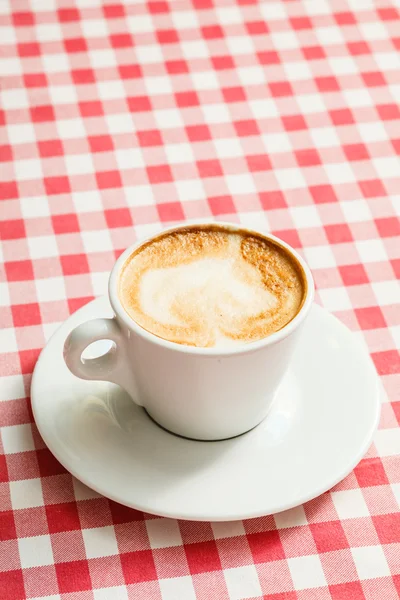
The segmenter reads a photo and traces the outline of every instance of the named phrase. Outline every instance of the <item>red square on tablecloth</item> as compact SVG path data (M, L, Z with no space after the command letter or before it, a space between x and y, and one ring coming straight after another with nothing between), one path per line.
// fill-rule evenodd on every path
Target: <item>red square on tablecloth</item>
M349 546L346 536L340 521L330 521L322 523L311 523L309 526L313 536L318 552L331 552L337 550L348 548Z
M143 550L134 552L124 553L120 555L121 564L124 577L126 584L131 584L148 581L155 580L157 579L157 575L151 550Z
M255 564L262 563L285 558L284 550L279 536L279 532L275 530L260 532L247 535L248 542L252 553Z
M92 588L87 560L81 560L79 561L74 561L56 564L55 567L60 592L63 593L78 592L88 590Z
M68 502L70 503L65 503L50 505L46 506L46 514L49 527L49 532L52 533L75 530L79 530L81 527L76 502Z
M14 511L4 511L0 513L0 541L3 541L17 538L13 512Z
M3 594L3 599L6 600L10 599L15 600L26 600L26 597L24 585L22 570L12 570L10 571L0 572L0 593Z
M389 482L382 463L379 458L365 458L355 467L354 472L360 487L367 487L371 486L388 484Z
M332 598L332 600L367 600L363 592L362 586L360 582L355 581L353 582L344 583L329 586L329 590Z
M21 261L15 261L5 262L4 264L6 275L8 281L25 281L34 279L32 261L30 260L25 260Z
M11 308L13 317L14 325L17 327L21 327L33 325L37 325L41 323L41 318L39 305L36 303L27 304L13 305Z
M207 541L188 544L185 547L186 556L191 574L203 573L213 571L219 571L221 568L221 563L215 541Z

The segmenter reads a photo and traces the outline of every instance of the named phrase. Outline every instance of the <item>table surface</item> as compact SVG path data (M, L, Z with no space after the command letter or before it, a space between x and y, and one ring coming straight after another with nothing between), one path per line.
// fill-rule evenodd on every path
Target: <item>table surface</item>
M399 322L400 228L398 216L400 193L400 14L394 3L368 0L303 1L191 0L99 3L93 0L3 0L0 5L1 80L0 257L0 358L1 390L0 421L0 599L137 600L267 599L272 600L395 600L400 592L400 399ZM36 359L49 336L68 315L94 297L105 293L108 273L119 253L135 240L172 223L197 218L223 219L268 229L297 248L311 265L318 289L317 300L367 343L386 392L379 431L366 457L344 481L318 499L283 514L241 522L223 524L180 522L159 518L122 507L94 493L71 477L47 450L33 422L29 399L30 378Z

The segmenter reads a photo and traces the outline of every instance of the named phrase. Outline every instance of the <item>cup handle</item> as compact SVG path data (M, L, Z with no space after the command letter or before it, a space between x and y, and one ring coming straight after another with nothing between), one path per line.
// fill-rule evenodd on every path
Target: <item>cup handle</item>
M127 359L127 353L126 342L116 319L98 318L84 323L76 327L67 338L64 345L64 361L71 372L78 377L85 380L103 380L118 384L125 389L137 405L142 405L139 399L131 367ZM92 343L101 340L109 340L115 343L106 354L96 358L88 359L81 357L84 350Z

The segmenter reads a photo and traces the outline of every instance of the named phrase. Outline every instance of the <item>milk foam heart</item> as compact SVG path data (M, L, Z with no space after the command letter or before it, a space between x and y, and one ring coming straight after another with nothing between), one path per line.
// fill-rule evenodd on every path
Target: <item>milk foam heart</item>
M227 348L251 342L265 337L285 326L299 311L305 295L304 275L298 262L286 249L269 239L243 231L234 231L218 226L197 226L164 234L148 242L132 253L123 266L119 280L119 295L125 311L143 328L159 337L180 344L203 347Z

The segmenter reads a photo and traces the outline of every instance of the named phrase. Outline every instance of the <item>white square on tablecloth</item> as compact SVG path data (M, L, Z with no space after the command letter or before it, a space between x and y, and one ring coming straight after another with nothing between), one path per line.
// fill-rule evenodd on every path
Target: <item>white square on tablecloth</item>
M365 106L370 106L374 104L374 100L373 99L368 91L368 88L364 89L353 89L343 90L342 93L346 100L346 104L350 107L355 108Z
M67 155L64 158L66 169L68 175L83 174L87 174L95 172L94 165L91 154L87 154Z
M289 136L284 133L275 133L271 134L267 133L261 136L265 147L267 151L272 154L277 153L290 152L292 149Z
M92 38L90 37L98 38L107 37L109 34L108 24L107 20L103 19L82 19L80 22L80 27L82 28L85 38ZM81 4L82 0L80 0Z
M356 518L369 516L369 511L361 490L359 489L351 489L353 490L348 490L333 492L331 494L334 505L340 519Z
M76 212L80 213L95 212L103 210L103 206L101 196L98 191L93 190L91 191L73 192L72 197L73 201Z
M379 456L395 456L400 454L400 435L399 428L398 427L394 428L386 429L381 429L376 432L374 440L375 445L378 451Z
M385 140L389 140L389 136L384 126L379 120L375 122L367 123L358 123L357 126L358 132L362 139L365 143L374 142Z
M24 218L28 218L49 217L51 213L50 214L49 202L47 196L40 197L35 197L19 198L20 206L22 214Z
M239 216L240 223L245 227L252 228L257 230L261 232L270 233L271 229L268 218L268 214L267 211L251 211L253 212L243 213Z
M70 68L70 64L68 58L68 54L58 53L43 53L41 56L41 61L44 66L44 70L46 73L50 73L69 72ZM38 33L38 39L42 42L46 40L43 40ZM63 38L62 33L59 39ZM42 25L42 27L46 27L46 25ZM52 34L50 30L49 35Z
M361 580L390 576L391 572L386 560L385 555L381 546L367 546L363 547L351 548L351 551L358 575Z
M229 49L229 52L231 56L239 55L252 54L254 53L254 47L252 39L250 36L233 36L225 39L226 43Z
M326 147L335 147L341 144L337 132L335 128L327 126L327 127L316 128L309 131L309 133L314 142L317 147L325 148Z
M329 64L333 73L335 73L336 77L340 75L351 74L359 72L359 67L354 59L351 56L347 55L343 57L329 57Z
M114 157L118 167L120 171L135 169L142 169L145 165L142 152L140 148L127 148L127 149L114 150Z
M146 88L149 94L149 95L162 94L166 94L173 93L173 89L172 85L171 78L166 76L154 76L152 77L146 77L145 82Z
M193 86L196 90L200 90L219 89L220 85L219 81L215 73L208 71L204 72L195 72L191 73L191 78L193 82Z
M328 268L335 267L336 263L334 255L331 247L327 245L325 246L316 246L304 248L304 252L306 260L309 265L311 269Z
M10 353L18 351L18 346L15 333L15 328L8 328L0 329L0 354L4 353Z
M31 259L48 258L54 256L58 256L59 254L56 238L54 235L50 235L46 236L28 237L27 241L29 249L29 254Z
M371 213L368 204L365 200L353 200L348 202L343 202L341 205L341 209L344 214L346 222L358 222L367 221L371 220Z
M164 148L168 161L170 165L182 163L187 163L193 161L194 159L193 151L191 145L188 143L183 143L179 144L169 144Z
M18 399L22 398L26 396L24 385L24 380L22 375L14 375L10 376L5 376L1 378L0 383L0 402L10 400ZM2 284L0 284L0 299L4 299L4 295L2 295Z
M35 450L35 446L33 438L31 424L26 424L3 427L1 431L2 440L5 454L10 454Z
M111 81L107 80L105 81L98 81L97 84L98 95L102 100L115 99L119 99L124 97L126 92L124 86L123 81L119 80Z
M276 169L275 174L281 189L290 189L303 188L307 187L303 174L300 168L290 168L288 169Z
M296 590L301 590L309 588L314 588L326 586L327 584L320 560L319 555L311 555L309 556L305 556L287 559L288 564L294 586Z
M225 178L228 188L232 195L249 194L256 193L255 183L253 178L250 174L244 173L237 175L226 175Z
M299 60L292 62L288 62L283 65L286 74L289 81L293 81L304 80L312 79L313 75L308 62ZM296 95L296 99L298 102L300 98L310 98L315 105L315 100L317 97L319 101L318 103L324 106L323 100L319 95L315 94L309 94L305 96L300 96Z
M154 205L155 201L152 186L148 185L137 186L125 187L125 196L127 205L133 207Z
M392 484L391 487L400 509L400 483L396 483L398 484Z
M316 206L314 205L307 206L295 206L291 207L290 213L295 224L298 229L304 228L321 227L322 225L320 215Z
M184 29L197 28L199 25L196 11L192 10L188 10L184 11L171 11L170 17L175 25L176 29L180 30Z
M11 501L13 510L42 506L44 505L43 492L42 493L41 479L37 478L18 481L12 481L9 483L10 489Z
M237 70L241 83L244 85L249 85L266 84L267 78L265 71L261 66L254 66L242 68Z
M202 40L196 40L192 41L185 41L180 43L181 51L183 55L186 59L199 58L204 58L209 57L210 53L206 43Z
M10 144L19 144L23 143L25 144L36 141L36 133L32 123L28 123L14 124L9 124L7 127L7 133Z
M213 143L215 147L218 158L223 158L243 156L243 149L239 140L234 138L230 139L214 139Z
M163 579L159 579L159 583L161 592L162 600L196 600L196 595L191 576L185 576L183 577Z
M330 26L328 27L320 27L316 28L315 33L321 45L324 47L325 45L336 44L342 45L344 40L340 27L334 27Z
M227 521L223 522L212 522L211 525L215 539L220 539L245 535L245 530L242 521Z
M381 71L384 72L388 70L395 70L400 71L400 59L397 51L393 50L392 52L376 52L374 55L374 60L377 64Z
M291 31L284 31L270 34L274 46L277 51L279 51L296 48L300 45L299 39L295 33Z
M201 179L196 180L182 181L175 181L175 187L177 191L180 202L184 202L194 200L202 200L205 196L205 192L202 183Z
M67 139L86 138L87 132L83 120L79 117L72 119L66 119L62 120L60 119L56 121L56 126L59 136L63 139ZM75 156L71 155L66 155L65 158L75 158ZM90 156L89 154L83 156Z
M347 290L344 288L329 288L325 289L319 289L318 291L323 305L327 310L332 311L351 310L352 306Z
M2 58L1 72L3 77L10 75L14 76L21 72L21 64L22 64L20 60L16 58L10 58ZM12 31L12 28L8 25L7 28L0 28L0 38L3 43L6 44L6 42L2 36L5 30ZM9 43L15 44L15 41ZM12 32L13 37L16 35Z
M259 9L261 13L267 24L269 20L276 20L287 19L287 14L285 6L279 1L268 0L270 1L263 3L259 4Z
M115 534L114 526L107 526L105 527L99 527L87 529L83 529L82 532L85 548L87 558L97 558L114 555L118 554L118 546Z
M137 62L142 65L152 63L161 63L162 65L164 59L162 50L160 46L149 44L140 46L136 46L135 51Z
M390 178L394 178L399 176L400 168L400 162L399 158L395 156L391 157L385 156L386 157L374 158L373 161L373 166L380 179Z
M98 50L92 49L90 53L90 60L93 67L98 68L115 67L117 62L116 57L114 50L110 48L111 49L106 49ZM108 81L107 83L112 83Z
M212 104L214 105L202 105L201 109L205 117L205 120L209 123L226 123L231 121L230 113L228 107L225 105Z
M388 257L384 245L380 239L371 239L367 240L359 240L354 243L360 256L362 262L366 263L371 262L387 261Z
M243 17L242 13L239 8L236 7L218 8L218 4L216 4L215 11L218 16L218 21L225 24L242 23L243 21Z
M380 39L385 40L388 38L388 34L387 30L385 26L377 20L372 20L374 21L368 23L364 23L360 22L358 25L359 30L361 31L362 37L366 40L378 40ZM375 2L371 1L371 8L375 8ZM365 0L363 0L363 7L366 11Z
M132 33L138 33L142 34L146 32L154 32L154 24L152 19L150 15L133 15L125 18L128 24L129 31ZM146 44L142 47L146 48Z
M54 559L53 555L50 535L41 535L36 537L22 538L18 538L18 546L21 564L21 568L29 568L54 564Z
M66 296L67 296L65 286L64 277L51 277L46 279L36 279L35 284L37 292L38 300L40 302L44 302L61 300L65 300Z
M120 114L106 114L104 118L107 125L108 131L112 134L125 133L133 130L132 121L132 117L130 113L122 113Z
M175 128L184 127L185 125L181 112L175 108L162 110L160 109L154 112L154 118L156 122L160 129L168 129Z
M96 273L90 273L90 277L92 284L93 292L94 296L101 296L107 294L109 277L110 274L108 270L104 272Z
M230 600L241 600L242 598L257 597L263 594L258 577L256 568L253 564L248 566L226 569L224 571L224 575L228 590Z
M178 523L175 520L163 518L158 518L156 519L151 519L146 521L146 525L151 548L165 548L175 546L182 546L182 539Z
M25 88L12 88L2 90L2 108L8 110L17 109L21 108L26 109L30 104L27 93Z
M126 586L116 586L114 587L110 587L99 589L94 589L93 592L95 600L128 600L129 598Z
M261 100L249 100L248 104L251 109L251 112L255 119L262 119L273 118L278 116L278 108L276 103L273 98L265 98ZM278 136L287 137L287 134L271 134L267 133L261 135L262 139L271 135ZM291 144L288 144L289 149Z
M339 164L325 164L324 167L325 172L328 176L329 179L332 184L341 184L345 183L354 182L356 179L354 172L349 164L343 162Z
M37 158L38 159L20 160L15 160L13 165L15 174L16 181L32 180L41 179L43 176L42 168L42 164L41 160Z
M280 529L295 527L303 525L307 525L308 523L303 506L302 505L286 511L278 513L274 516L277 528Z
M300 107L302 114L314 114L319 112L323 113L327 110L322 96L318 94L308 94L310 95L296 96L296 100Z
M81 235L85 251L88 253L95 252L103 252L112 251L113 247L109 231L107 230L101 230L99 231L82 231Z
M52 103L57 104L63 104L78 103L78 96L75 87L71 85L63 85L57 86L53 85L48 87L49 93Z

